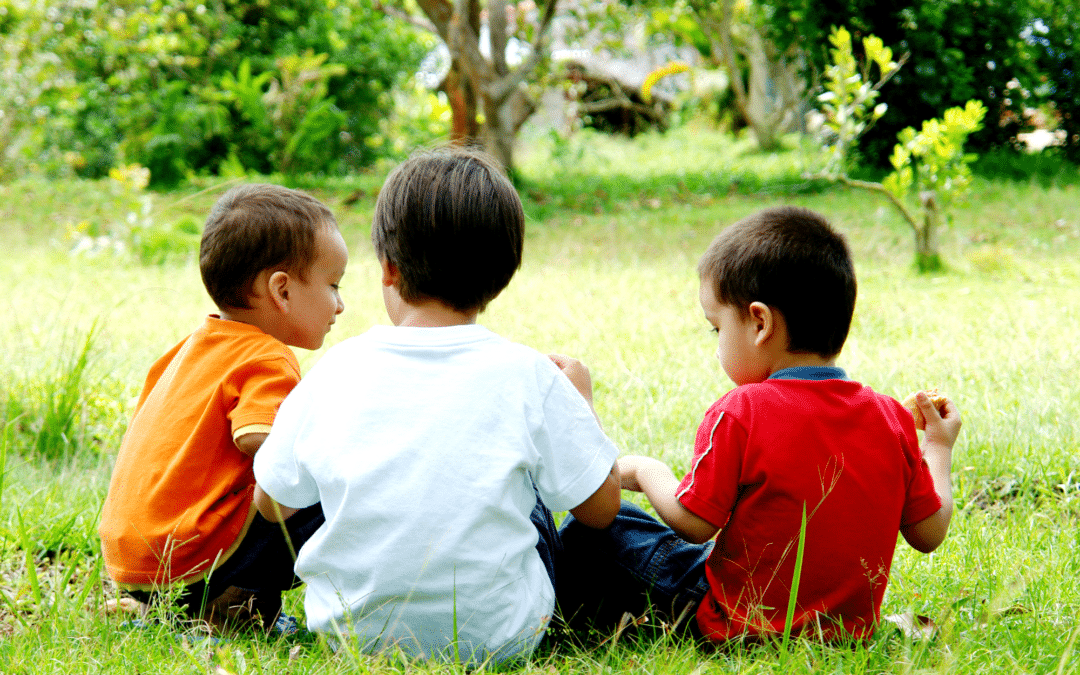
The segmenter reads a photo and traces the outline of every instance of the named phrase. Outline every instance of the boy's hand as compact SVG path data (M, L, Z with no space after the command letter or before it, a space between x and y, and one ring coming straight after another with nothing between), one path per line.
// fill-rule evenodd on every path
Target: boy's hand
M622 489L644 493L656 512L665 523L682 538L693 543L703 543L714 537L720 529L690 511L677 500L676 493L680 482L666 464L654 458L642 456L623 456L618 460Z
M939 511L917 523L904 527L901 531L906 541L915 549L925 553L935 550L945 539L950 523L954 505L952 495L951 473L952 465L952 448L958 436L961 425L961 417L958 407L948 399L943 407L945 415L941 415L926 393L920 392L916 396L916 403L925 419L925 431L921 447L923 455L942 505Z
M952 400L947 399L943 407L944 415L940 414L938 409L924 392L920 391L916 394L915 401L925 420L925 428L924 445L943 445L950 448L954 445L959 433L962 423L959 409Z
M548 354L548 357L557 365L586 400L591 404L593 399L591 377L588 369L580 360L559 354Z

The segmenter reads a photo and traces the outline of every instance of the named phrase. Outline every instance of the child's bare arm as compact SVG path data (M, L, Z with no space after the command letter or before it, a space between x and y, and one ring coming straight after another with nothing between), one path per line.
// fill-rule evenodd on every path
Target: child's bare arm
M249 456L253 457L267 437L268 433L248 433L236 438L235 443L241 451Z
M263 518L271 522L282 522L300 510L282 505L266 494L257 483L255 487L254 500L255 504Z
M915 549L925 553L933 551L944 541L950 524L953 507L951 478L952 460L952 448L958 436L962 422L958 407L950 400L946 402L943 417L925 394L921 392L916 397L916 402L926 420L925 434L922 445L923 454L928 466L937 492L942 502L942 507L930 517L901 529L905 540Z
M566 376L587 402L598 424L600 421L593 405L593 395L591 377L589 370L580 360L560 354L548 354L548 358L554 362Z
M581 504L570 510L571 514L584 525L601 530L611 524L621 507L620 490L620 466L616 460L604 482L594 493Z
M256 483L254 495L254 502L261 515L270 522L281 522L288 518L299 510L281 505L264 492L260 486ZM235 442L239 449L250 456L254 456L269 434L264 433L249 433L238 437Z
M642 456L627 456L619 459L623 489L644 493L660 518L682 538L693 543L703 543L713 538L720 529L698 516L682 505L676 497L679 481L668 466L656 459Z

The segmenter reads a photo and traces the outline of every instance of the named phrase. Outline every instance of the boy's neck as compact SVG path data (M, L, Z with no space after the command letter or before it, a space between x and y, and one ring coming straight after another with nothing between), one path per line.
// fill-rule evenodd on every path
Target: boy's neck
M273 326L272 322L267 318L266 313L255 309L219 309L215 314L221 320L248 324L260 329L263 333L272 334Z
M474 324L479 313L477 310L461 312L435 299L423 299L413 302L401 302L396 309L395 316L391 316L393 323L400 327L444 327Z
M837 356L825 357L818 354L808 353L794 353L785 350L774 359L772 365L769 375L771 375L787 368L800 367L836 367Z

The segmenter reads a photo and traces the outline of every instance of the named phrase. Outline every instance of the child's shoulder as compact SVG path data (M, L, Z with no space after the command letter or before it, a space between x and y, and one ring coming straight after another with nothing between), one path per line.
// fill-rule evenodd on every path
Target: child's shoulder
M851 379L769 379L761 382L745 384L731 389L712 405L711 410L723 410L733 414L741 412L782 412L786 415L819 415L824 410L840 410L868 406L879 408L891 417L903 407L893 398L875 391L869 386Z

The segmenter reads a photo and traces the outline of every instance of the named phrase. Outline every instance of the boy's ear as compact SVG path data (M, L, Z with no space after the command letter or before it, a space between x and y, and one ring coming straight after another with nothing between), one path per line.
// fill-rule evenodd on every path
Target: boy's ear
M387 258L380 258L380 262L382 273L382 285L385 287L391 287L398 286L401 278L401 274L398 268Z
M273 303L280 311L284 312L288 311L290 277L286 271L279 270L274 272L269 276L267 281L269 297Z
M754 344L761 347L775 333L777 326L777 317L774 309L759 301L755 301L750 304L749 309L749 318L754 334Z

